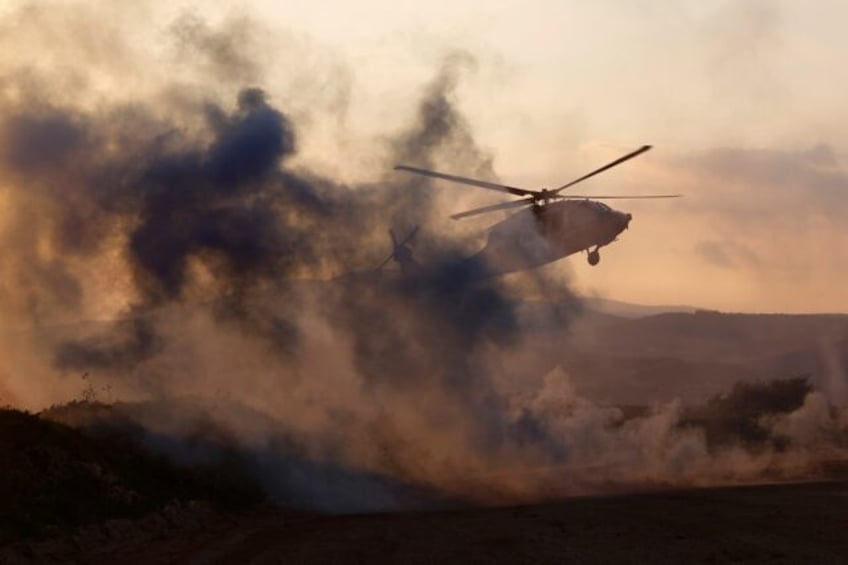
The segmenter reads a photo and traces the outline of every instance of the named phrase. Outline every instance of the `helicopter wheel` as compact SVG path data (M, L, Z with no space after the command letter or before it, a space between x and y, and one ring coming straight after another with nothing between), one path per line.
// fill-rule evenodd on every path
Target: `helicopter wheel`
M598 250L597 249L588 253L588 258L587 256L588 263L592 266L594 266L598 264L600 260L600 255Z

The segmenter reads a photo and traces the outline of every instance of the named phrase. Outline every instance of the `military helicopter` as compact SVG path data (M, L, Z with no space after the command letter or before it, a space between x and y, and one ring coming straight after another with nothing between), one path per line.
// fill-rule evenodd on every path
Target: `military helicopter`
M504 202L458 213L451 216L455 220L495 211L516 208L526 208L491 227L486 245L473 259L484 261L494 272L505 273L534 268L581 251L586 251L588 263L594 267L600 260L600 249L616 240L619 234L628 228L633 215L615 210L598 200L677 198L680 194L640 195L611 195L595 196L562 194L566 189L650 150L652 146L646 145L557 188L532 190L398 164L395 169L434 178L520 196L520 200Z

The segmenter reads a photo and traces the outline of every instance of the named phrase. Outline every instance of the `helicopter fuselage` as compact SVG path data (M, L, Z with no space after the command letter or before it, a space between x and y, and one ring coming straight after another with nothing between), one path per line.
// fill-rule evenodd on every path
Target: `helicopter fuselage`
M632 215L615 210L598 201L583 199L558 201L525 209L512 215L491 228L486 245L474 258L485 262L490 270L499 274L534 268L584 250L595 253L593 264L597 263L597 250L615 240L619 234L627 228Z

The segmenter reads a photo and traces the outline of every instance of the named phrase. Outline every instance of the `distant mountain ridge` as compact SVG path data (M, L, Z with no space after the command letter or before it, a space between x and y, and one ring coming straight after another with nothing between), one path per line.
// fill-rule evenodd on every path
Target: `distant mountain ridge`
M598 297L584 297L583 302L590 309L601 313L613 315L625 318L637 318L666 313L692 313L702 309L691 306L681 305L648 305L631 303Z

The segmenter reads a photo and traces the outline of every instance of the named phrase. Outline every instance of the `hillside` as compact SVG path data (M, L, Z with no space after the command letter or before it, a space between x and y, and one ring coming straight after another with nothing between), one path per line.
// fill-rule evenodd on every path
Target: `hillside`
M713 312L667 313L637 318L626 318L586 310L554 328L548 308L538 303L527 316L533 319L538 329L529 346L533 352L523 354L520 361L530 367L526 374L539 374L559 366L568 373L580 393L595 400L617 404L667 402L677 398L687 403L698 403L740 381L758 381L806 375L836 403L848 402L848 315L787 315L731 314Z
M120 427L102 428L96 433L82 431L40 416L10 409L0 409L0 501L0 546L19 538L36 539L107 520L136 518L171 507L202 501L225 510L249 507L262 501L262 493L239 470L215 461L189 468L176 465L161 454L145 448L131 431ZM97 410L97 405L85 405L86 410Z

